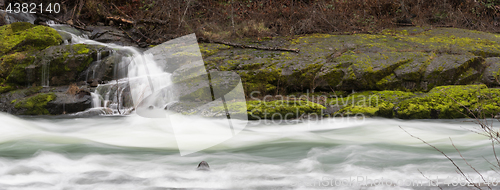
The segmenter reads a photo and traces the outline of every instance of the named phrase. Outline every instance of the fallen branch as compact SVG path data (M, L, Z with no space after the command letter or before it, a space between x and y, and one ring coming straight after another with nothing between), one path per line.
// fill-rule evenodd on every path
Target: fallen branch
M416 25L412 23L408 23L396 22L392 22L392 24L399 26L414 26Z
M283 48L269 47L265 47L249 45L238 44L229 42L221 41L210 40L203 38L199 38L200 43L201 42L210 43L214 43L226 45L230 46L244 49L247 48L262 50L277 51L285 51L299 53L300 50L298 49L289 49Z
M477 185L478 184L472 182L471 180L461 169L454 161L453 159L452 159L442 151L436 147L430 144L422 139L418 137L413 135L404 129L400 126L398 127L403 130L405 132L412 137L421 141L434 149L439 152L443 155L454 165L457 170L457 173L463 176L468 183L469 184L471 184L476 188L480 190L482 189Z
M134 24L134 23L133 21L118 17L106 17L106 19L111 20L112 20L125 23Z
M169 21L154 19L140 19L136 21L131 20L116 16L109 16L105 18L111 20L113 20L119 22L131 24L145 23L158 24L167 24L168 22Z

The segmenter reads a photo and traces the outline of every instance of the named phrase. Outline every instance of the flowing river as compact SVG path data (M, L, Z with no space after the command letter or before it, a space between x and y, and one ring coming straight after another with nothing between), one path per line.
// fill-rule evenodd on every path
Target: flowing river
M479 130L478 125L468 120L407 120L372 118L361 119L349 118L334 118L319 120L291 120L276 122L269 120L249 122L245 128L230 139L211 147L181 157L173 128L165 123L165 118L145 118L133 113L129 115L96 116L88 118L65 116L19 117L0 112L0 189L236 189L438 189L437 184L443 189L463 189L466 182L457 172L457 168L441 153L408 134L421 138L445 153L476 183L489 182L495 190L500 184L500 176L489 162L496 163L491 143L488 138L472 131ZM151 73L168 78L170 75L155 67L153 58L149 55L143 55L133 48L95 42L73 34L72 43L97 44L128 52L124 60L139 65L150 64ZM93 94L95 107L107 106L106 101L114 101L109 97L110 90L102 83ZM191 118L190 122L209 129L218 119L200 118ZM204 160L210 165L211 171L196 171L197 164ZM129 70L128 79L141 77L135 70ZM150 79L149 83L161 88L169 85L156 82ZM122 85L129 85L125 78L111 82ZM474 169L465 163L455 147L460 150L461 154ZM131 90L141 88L142 83L137 83ZM112 110L122 106L117 102ZM498 126L498 121L491 121L493 125ZM204 140L193 137L193 141ZM129 76L134 72L138 76Z
M164 124L164 119L148 119L136 115L83 118L39 117L18 117L1 113L2 127L0 133L0 188L6 189L177 189L330 189L334 186L341 189L431 189L429 182L420 172L432 181L431 185L438 183L446 189L463 189L454 185L465 184L450 161L434 149L413 138L399 127L437 147L453 159L476 182L481 182L479 176L465 164L450 142L450 138L466 160L488 180L495 184L500 181L497 173L491 170L491 165L484 159L494 162L490 139L469 130L477 130L477 125L466 120L441 120L353 119L328 119L317 121L303 121L297 120L279 124L270 121L252 122L236 136L220 144L186 156L180 156L172 130ZM211 171L196 171L196 165L203 160L209 163ZM198 118L196 122L205 123L208 119Z

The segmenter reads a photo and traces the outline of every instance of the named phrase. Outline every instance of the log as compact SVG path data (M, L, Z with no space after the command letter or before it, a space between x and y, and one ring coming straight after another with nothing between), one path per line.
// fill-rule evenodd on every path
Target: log
M134 24L134 23L133 21L118 17L106 17L106 19L111 20L112 20L125 23Z
M199 38L199 40L197 41L208 43L214 43L226 45L243 49L248 48L260 50L277 51L284 51L298 53L300 52L300 49L291 49L272 47L267 47L248 45L240 44L222 41L213 40L209 40L204 38Z

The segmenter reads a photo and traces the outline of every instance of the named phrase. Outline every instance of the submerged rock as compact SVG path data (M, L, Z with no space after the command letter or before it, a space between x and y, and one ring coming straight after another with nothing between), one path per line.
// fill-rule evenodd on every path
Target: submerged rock
M205 171L209 171L210 169L210 168L207 162L203 161L199 163L197 169L198 170Z

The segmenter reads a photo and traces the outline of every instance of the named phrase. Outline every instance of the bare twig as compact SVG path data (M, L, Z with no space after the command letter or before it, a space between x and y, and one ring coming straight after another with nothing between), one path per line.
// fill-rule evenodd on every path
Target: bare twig
M432 182L432 180L428 178L428 177L423 174L423 172L418 169L417 169L421 174L422 176L431 182ZM443 190L437 183L436 185L439 189Z
M179 29L181 25L184 21L184 18L190 5L191 0L189 0L187 3L186 8L184 12L183 16L182 16L178 26Z
M113 3L110 4L115 7L118 12L125 16L129 18L132 18L126 14L122 11Z
M487 184L486 180L484 178L481 173L476 170L472 165L468 163L466 159L462 156L461 152L456 147L453 142L451 138L449 138L452 145L459 154L460 156L468 166L474 170L481 178L485 183L486 184ZM488 184L488 188L491 189L491 188ZM475 187L475 184L474 185Z
M109 16L105 18L111 20L113 20L119 22L131 24L145 23L156 24L166 24L169 22L165 20L151 19L140 19L136 21L131 20L115 16Z
M247 48L262 50L277 51L285 51L299 53L300 51L299 49L295 49L277 48L266 47L247 45L239 44L228 42L222 41L210 40L203 38L199 38L200 43L201 42L210 43L214 43L226 45L230 46L244 49Z
M460 167L447 155L442 151L436 147L432 145L420 138L413 135L404 129L400 126L398 127L401 129L412 137L417 139L421 141L429 146L433 148L437 151L441 153L443 155L455 166L458 171L458 173L464 177L469 184L473 184L477 189L481 189L476 184L471 182L468 176L464 174Z

